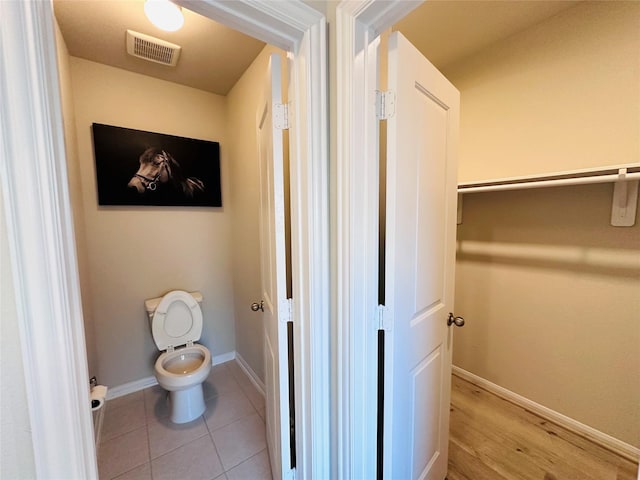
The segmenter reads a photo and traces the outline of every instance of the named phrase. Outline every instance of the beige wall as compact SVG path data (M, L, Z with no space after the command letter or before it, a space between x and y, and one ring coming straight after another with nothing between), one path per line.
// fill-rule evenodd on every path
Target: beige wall
M233 352L235 343L231 251L231 197L229 193L229 162L224 97L72 57L70 62L75 111L78 151L78 162L69 169L75 169L81 182L93 322L95 326L98 381L113 387L153 375L153 364L159 353L152 339L143 301L147 298L158 296L171 289L198 290L203 293L204 326L201 342L209 348L213 356ZM98 207L91 128L93 122L220 142L223 208Z
M22 359L22 353L14 292L13 276L11 268L8 240L2 195L0 190L0 340L0 386L0 446L0 478L35 478L35 465L25 382L25 374Z
M453 356L454 364L543 405L640 448L640 322L640 221L633 228L614 228L609 225L612 185L592 185L536 190L486 193L465 195L463 224L458 227L458 247L455 312L467 320L465 327L456 331Z
M464 195L463 224L459 226L455 312L467 318L467 325L455 333L454 364L541 404L631 444L640 447L640 383L631 379L640 378L640 217L634 228L610 227L612 184ZM464 181L638 161L640 149L640 4L632 2L584 3L493 46L447 73L462 93L460 181Z
M259 171L256 119L256 115L260 99L263 95L265 77L270 53L285 53L278 49L267 45L227 95L228 128L231 188L231 197L234 208L232 222L235 320L236 350L260 378L264 380L263 335L262 315L250 311L250 304L261 299L259 224L260 170Z
M582 2L577 6L566 10L548 20L496 44L469 58L462 60L444 72L461 92L461 135L459 177L461 182L636 162L640 160L640 28L640 2Z

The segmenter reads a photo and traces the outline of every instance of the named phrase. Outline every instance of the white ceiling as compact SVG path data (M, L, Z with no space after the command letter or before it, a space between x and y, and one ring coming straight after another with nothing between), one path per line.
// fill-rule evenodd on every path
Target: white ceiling
M54 11L70 55L219 94L226 95L266 44L184 9L185 25L180 31L169 33L158 29L147 20L143 11L144 0L54 0ZM459 1L429 0L415 10L407 17L394 26L393 30L399 30L440 69L485 47L544 20L560 11L575 5L576 1L465 0ZM177 67L169 67L129 56L125 48L125 33L128 28L182 46Z

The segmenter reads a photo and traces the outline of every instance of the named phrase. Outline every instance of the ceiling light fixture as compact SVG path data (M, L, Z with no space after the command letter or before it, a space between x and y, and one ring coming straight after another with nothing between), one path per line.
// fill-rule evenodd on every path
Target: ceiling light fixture
M184 18L180 7L168 0L146 0L144 6L144 10L147 17L155 26L163 30L171 32L179 30L184 25Z

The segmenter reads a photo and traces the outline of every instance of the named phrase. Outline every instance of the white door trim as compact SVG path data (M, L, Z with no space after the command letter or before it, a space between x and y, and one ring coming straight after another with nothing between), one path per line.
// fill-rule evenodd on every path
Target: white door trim
M69 195L56 55L53 9L50 2L0 2L0 16L4 21L0 36L0 138L2 190L12 264L37 478L98 478L89 405L87 366L75 244ZM296 361L297 447L299 477L312 479L328 477L330 436L329 423L329 270L327 125L326 24L324 16L301 2L271 2L207 0L189 3L189 8L292 52L294 105L291 162L293 275Z
M370 48L356 50L354 42L359 38L367 39L361 45L368 45L372 38L368 30L354 19L352 8L357 6L350 3L337 8L336 15L338 89L336 93L338 109L336 130L338 157L336 166L337 192L337 249L336 276L337 323L335 338L337 364L345 367L337 369L337 383L338 414L336 460L339 478L375 478L376 427L377 387L376 381L377 337L376 317L378 276L378 130L373 93L376 89L376 58L369 58Z
M387 29L419 5L423 1L391 0L343 0L336 9L337 65L336 139L337 143L336 176L336 202L337 222L335 278L337 283L336 312L333 341L336 346L336 364L344 367L338 368L336 414L337 447L336 464L339 479L375 478L376 467L377 385L377 337L375 329L378 281L378 210L373 205L378 206L378 126L375 120L375 98L377 59L370 47L378 40L379 33Z
M45 2L0 2L0 16L3 20L0 59L0 92L1 152L0 173L15 287L15 294L36 473L38 478L97 478L90 409L88 376L76 256L66 171L63 129L56 60L55 36L51 5Z

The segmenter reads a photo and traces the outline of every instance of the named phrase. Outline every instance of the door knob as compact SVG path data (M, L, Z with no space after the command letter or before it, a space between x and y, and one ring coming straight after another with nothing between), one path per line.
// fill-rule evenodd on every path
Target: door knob
M251 304L251 310L255 312L256 312L259 310L263 312L264 312L264 302L262 299L259 303L255 302Z
M461 327L465 325L465 321L463 317L458 316L454 316L453 313L449 313L449 316L447 321L447 325L450 326L453 324L458 327Z

